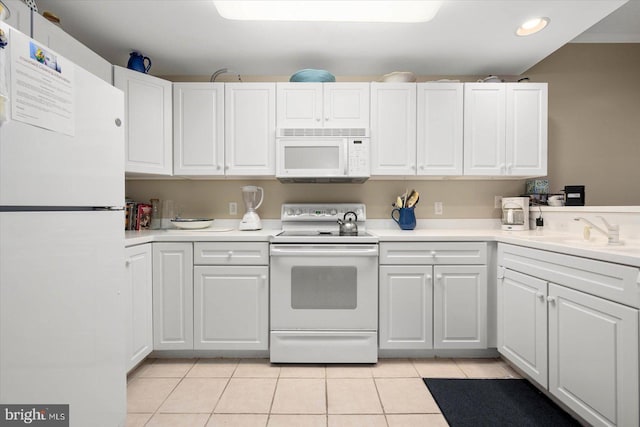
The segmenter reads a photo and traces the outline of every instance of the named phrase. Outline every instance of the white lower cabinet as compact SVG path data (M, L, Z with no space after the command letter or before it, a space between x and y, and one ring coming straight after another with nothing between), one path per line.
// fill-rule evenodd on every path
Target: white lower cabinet
M152 307L152 260L151 243L125 248L125 262L127 273L127 284L124 288L125 320L126 324L125 329L127 333L126 338L126 352L127 358L126 363L127 371L129 371L145 358L153 350Z
M423 349L487 349L487 295L486 242L424 242L416 243L382 242L380 249L379 348L400 350Z
M379 323L379 348L384 349L433 349L432 315L433 297L432 266L395 266L381 265L380 270Z
M153 325L155 350L268 350L269 289L268 242L195 242L191 243L153 243Z
M639 425L638 410L639 395L638 382L638 310L560 286L549 284L549 391L593 425L609 426L613 425L624 426Z
M194 350L267 350L269 341L269 289L268 242L194 242L195 265L194 272L194 311L193 315L194 329Z
M629 306L606 299L610 294L614 299L637 287L638 272L637 268L499 243L498 254L498 349L502 355L590 424L596 426L637 426L640 422L638 403L640 396L639 365L639 321L637 296L629 300ZM581 288L589 289L593 294L582 292Z
M229 350L268 350L268 266L194 266L194 349Z
M176 350L193 349L193 243L153 243L153 322L154 350Z
M473 265L469 266L454 265L456 266L434 266L434 296L433 300L434 332L434 348L459 349L487 349L487 277L486 266Z
M546 388L548 375L547 360L547 283L542 280L510 270L506 270L502 279L498 281L498 330L497 334L498 344L498 350L514 364L539 384Z

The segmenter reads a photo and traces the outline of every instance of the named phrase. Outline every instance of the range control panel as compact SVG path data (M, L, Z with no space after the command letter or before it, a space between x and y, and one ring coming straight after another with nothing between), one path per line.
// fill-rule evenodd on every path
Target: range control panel
M314 221L331 221L335 222L338 219L342 219L347 212L354 212L357 216L357 222L366 221L366 208L364 204L354 203L345 203L343 204L283 204L281 208L281 220L293 222Z

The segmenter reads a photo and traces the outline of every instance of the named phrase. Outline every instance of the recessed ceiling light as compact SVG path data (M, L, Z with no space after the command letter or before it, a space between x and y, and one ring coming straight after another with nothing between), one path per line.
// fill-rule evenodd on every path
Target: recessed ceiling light
M313 0L295 1L288 0L280 1L254 0L213 0L214 5L223 18L235 20L311 21L364 22L382 22L409 23L426 22L432 19L440 8L442 1L429 0L411 1L396 0L386 1L379 0L371 1L362 0L322 1Z
M7 20L10 15L10 11L8 7L1 1L0 2L0 20L4 21Z
M549 17L539 17L528 20L518 27L516 34L519 36L526 36L531 35L540 31L546 27L550 21Z

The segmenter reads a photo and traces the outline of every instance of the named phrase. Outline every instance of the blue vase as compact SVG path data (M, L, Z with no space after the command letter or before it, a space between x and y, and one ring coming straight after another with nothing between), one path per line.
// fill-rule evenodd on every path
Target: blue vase
M148 73L151 66L151 61L148 57L144 56L138 52L134 51L130 53L130 57L128 61L127 68L143 73ZM149 64L144 64L146 60Z

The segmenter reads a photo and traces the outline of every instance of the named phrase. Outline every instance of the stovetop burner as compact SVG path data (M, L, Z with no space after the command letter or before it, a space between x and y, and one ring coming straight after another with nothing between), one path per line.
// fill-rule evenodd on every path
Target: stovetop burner
M367 232L365 224L366 220L366 208L364 204L355 203L328 204L324 203L308 204L283 204L281 210L282 231L272 239L273 243L294 243L298 244L311 243L377 243L377 237ZM357 218L358 233L340 235L339 230L338 219L343 220L346 212L352 212L356 214Z

